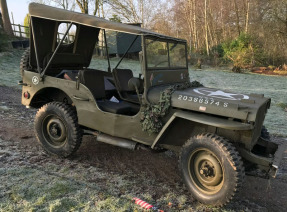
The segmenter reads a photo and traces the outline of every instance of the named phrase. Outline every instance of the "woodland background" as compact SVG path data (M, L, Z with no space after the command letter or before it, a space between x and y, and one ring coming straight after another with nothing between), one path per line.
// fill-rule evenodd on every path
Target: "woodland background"
M74 158L65 160L46 155L35 139L33 121L36 110L25 108L20 102L22 93L16 81L21 80L19 65L24 49L12 49L11 42L17 39L13 34L6 2L13 0L0 0L1 16L0 23L0 211L143 211L131 199L137 197L165 211L287 211L287 151L285 151L277 178L272 180L259 178L256 172L246 177L241 195L226 207L220 209L202 205L193 198L183 185L177 167L177 157L171 152L157 154L144 150L132 151L97 142L90 136L85 136L82 145ZM186 39L188 43L189 71L192 80L196 80L207 86L242 93L263 93L268 97L272 98L271 107L266 116L265 125L275 142L285 142L287 138L286 124L287 120L287 86L285 74L287 75L287 0L135 0L40 0L36 2L89 14L124 23L141 23L143 27L168 35ZM283 73L278 76L268 76L250 73L242 74L232 73L228 66L246 70L261 66L265 70L269 69L277 73ZM91 67L103 70L107 63L104 58L92 58ZM140 73L141 67L138 60L127 60L126 66ZM119 58L111 58L111 64L117 64ZM204 65L202 71L195 71L194 65L198 67ZM29 25L27 16L24 24Z
M287 47L287 0L175 0L32 0L31 2L37 2L69 10L76 11L100 17L110 20L126 23L141 23L142 27L150 29L163 34L186 39L188 43L188 51L190 61L200 67L201 63L218 66L224 64L233 64L234 71L255 66L263 66L287 72ZM4 8L6 0L0 0L5 32L11 35L11 31L9 28L9 18L5 17L6 13ZM27 16L24 24L28 25Z

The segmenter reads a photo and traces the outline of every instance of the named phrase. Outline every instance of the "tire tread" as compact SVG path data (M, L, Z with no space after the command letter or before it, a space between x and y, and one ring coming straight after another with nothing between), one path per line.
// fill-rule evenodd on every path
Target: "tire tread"
M235 173L235 184L232 195L230 194L228 199L220 201L215 205L213 206L220 207L221 207L227 204L239 193L240 189L241 188L244 181L245 175L245 171L242 159L235 147L229 141L229 140L219 136L215 134L207 133L203 133L191 138L187 140L185 144L183 145L179 155L179 165L182 157L182 154L185 150L187 148L191 145L194 139L199 139L197 140L205 139L209 139L220 148L230 162L232 162L234 167ZM181 169L181 166L179 166L180 168ZM181 171L182 174L182 170L179 171Z
M72 135L70 139L73 142L70 142L70 146L69 151L63 152L62 153L62 154L57 156L63 157L65 158L70 156L76 152L80 146L82 141L82 136L83 134L81 129L78 124L78 120L76 112L71 106L64 103L58 102L51 102L47 104L46 104L39 109L35 117L35 125L36 127L38 117L47 110L47 108L53 109L62 111L64 115L64 117L63 117L66 121L68 123L72 126ZM41 143L39 136L38 138L38 133L35 126L35 133L38 141ZM50 154L54 155L56 154L44 148L45 151Z

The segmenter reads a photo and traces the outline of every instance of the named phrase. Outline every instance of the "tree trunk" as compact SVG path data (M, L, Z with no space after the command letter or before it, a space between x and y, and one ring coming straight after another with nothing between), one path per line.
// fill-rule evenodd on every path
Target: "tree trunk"
M192 12L194 12L194 9L192 4L192 0L188 0L186 7L186 11L185 11L187 18L186 16L188 26L189 28L189 47L190 49L189 50L191 56L192 52L192 42L195 49L195 41L196 43L194 33L195 33L192 18Z
M239 13L237 4L236 0L234 0L234 7L236 15L236 19L237 25L238 34L239 36L241 32L240 28L240 24Z
M223 18L223 2L222 1L224 0L220 0L220 15L221 23L222 37L221 41L224 40L225 40L226 36L225 24Z
M104 30L101 30L102 34L102 45L101 43L102 47L102 52L101 56L103 57L106 53L106 48L108 48L108 46L105 46L105 43ZM102 13L102 18L105 18L105 15L103 5L103 0L99 2L100 6L99 4L100 8L100 9Z
M99 10L99 6L100 2L99 1L101 0L95 0L95 8L93 14L95 16L96 16ZM100 17L100 14L99 15Z
M79 7L81 11L81 13L88 14L89 10L88 8L89 0L76 0L76 2Z
M213 15L211 7L209 7L209 12L208 14L209 18L209 22L206 24L208 25L208 29L210 40L211 46L215 46L216 45L215 43L217 42L213 41L216 39L216 34L214 28L214 22L213 24L214 16L213 18L212 13Z
M247 6L246 12L245 25L245 33L249 33L248 32L249 16L250 6L250 1L248 0L246 0Z
M205 39L207 55L209 56L209 49L208 34L208 30L207 15L207 0L205 0L205 7L204 12L205 10L204 14L205 18L204 16L205 20Z
M184 19L188 27L188 31L189 37L188 36L189 48L189 53L191 56L192 52L192 43L195 47L194 33L193 23L192 16L194 10L192 4L192 0L188 0L188 1L184 3L181 10L182 10L184 15ZM179 16L176 16L176 21L178 17ZM177 32L178 34L178 29ZM179 18L180 20L180 17Z
M197 33L197 29L196 24L197 26L196 15L196 7L195 0L193 0L193 32L194 46L195 50L198 50L198 44Z
M143 0L140 1L140 6L141 20L141 24L144 28L145 27L144 18L144 4Z
M214 40L212 35L214 34L215 36L215 33L212 33L211 30L212 30L209 23L207 25L208 29L207 27L208 31L208 32L210 40L211 46L215 46Z
M0 6L2 13L2 17L4 29L7 34L11 36L15 35L13 33L13 32L9 16L8 7L7 9L7 4L6 0L0 0Z

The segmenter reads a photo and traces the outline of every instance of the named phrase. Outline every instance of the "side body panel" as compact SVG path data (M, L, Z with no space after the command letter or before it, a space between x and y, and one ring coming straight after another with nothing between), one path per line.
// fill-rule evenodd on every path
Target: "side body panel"
M105 112L99 109L93 96L89 89L83 85L79 83L77 88L77 82L46 76L43 82L39 81L36 83L35 78L39 79L39 74L33 72L25 71L24 70L23 83L27 83L27 86L23 86L23 93L28 91L32 95L30 99L22 98L22 104L29 106L34 96L43 89L52 88L57 88L63 91L73 101L73 105L76 107L79 123L81 125L113 136L130 139L154 147L158 144L168 143L176 146L181 145L191 136L196 134L205 132L216 133L236 142L243 142L249 150L252 142L253 125L241 123L236 121L229 120L223 117L215 117L201 113L186 111L173 107L163 121L165 125L161 131L150 135L146 132L142 131L141 121L141 112L143 109L135 116L129 116ZM176 133L180 130L183 133Z
M24 70L23 83L27 83L27 86L23 86L22 93L29 92L31 99L26 99L22 97L22 104L29 106L34 95L38 92L45 88L57 88L61 90L67 94L73 102L76 108L78 117L79 124L86 127L108 134L113 136L125 138L137 141L143 143L147 144L151 144L155 139L156 135L150 135L147 133L142 131L141 123L140 121L141 115L140 111L136 116L128 116L116 114L105 112L99 109L93 96L89 89L83 85L79 83L79 89L77 89L77 82L53 77L46 76L43 82L38 82L37 84L33 84L32 80L36 78L40 79L39 74L33 72L25 71Z

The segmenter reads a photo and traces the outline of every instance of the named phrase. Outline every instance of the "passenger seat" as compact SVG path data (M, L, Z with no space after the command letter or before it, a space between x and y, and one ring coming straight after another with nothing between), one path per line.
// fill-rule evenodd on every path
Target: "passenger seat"
M133 78L133 72L129 69L115 69L114 68L113 73L116 83L117 89L121 98L127 101L133 102L135 103L139 103L139 100L137 94L135 94L135 89L130 89L128 85L129 80L132 78Z
M140 109L139 105L138 105L123 101L118 102L120 103L110 101L106 99L105 88L105 82L104 77L106 76L106 72L105 72L98 70L92 70L88 69L86 70L81 70L79 73L79 79L82 84L83 84L90 90L94 97L96 101L99 108L104 111L117 114L130 115L134 115L138 113Z

